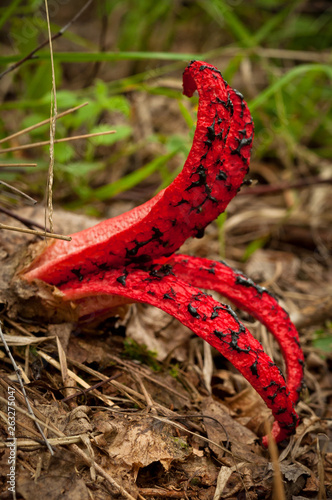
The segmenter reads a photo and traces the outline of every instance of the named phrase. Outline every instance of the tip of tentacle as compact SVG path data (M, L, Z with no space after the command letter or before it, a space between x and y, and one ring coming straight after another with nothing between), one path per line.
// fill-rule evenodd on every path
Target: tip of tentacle
M293 426L291 426L287 429L281 427L277 421L274 421L271 431L270 435L265 435L262 439L262 443L263 447L268 448L269 440L271 438L278 444L285 440L288 440L295 431L296 427L300 424L300 419L297 415L294 421Z
M219 73L221 75L220 71L216 69L213 65L202 61L196 60L192 60L186 68L183 74L183 94L191 98L193 94L197 88L196 84L191 74L192 69L193 71L193 66L195 67L194 69L201 71L207 69L211 71Z
M193 78L190 73L189 69L193 63L195 63L198 61L191 61L191 62L187 67L183 73L183 94L188 97L192 97L192 96L197 88L196 84Z

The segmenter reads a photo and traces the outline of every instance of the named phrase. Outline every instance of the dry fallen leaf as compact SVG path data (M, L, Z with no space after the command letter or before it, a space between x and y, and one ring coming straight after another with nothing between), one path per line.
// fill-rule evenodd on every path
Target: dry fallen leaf
M192 331L170 316L166 313L154 307L143 304L136 304L131 307L127 317L128 319L123 322L126 326L126 335L138 343L146 345L148 349L155 352L158 360L164 360L172 351L172 356L179 361L184 361L186 358L186 350L183 346L192 335Z
M115 463L129 471L134 469L136 476L140 468L146 467L154 462L160 462L166 471L170 468L171 464L174 460L185 460L192 452L191 448L187 443L185 438L174 435L173 430L169 425L154 419L148 416L131 417L131 418L113 421L105 438L108 445L103 449L108 455L112 463ZM105 429L104 422L100 428ZM98 422L96 424L98 430Z

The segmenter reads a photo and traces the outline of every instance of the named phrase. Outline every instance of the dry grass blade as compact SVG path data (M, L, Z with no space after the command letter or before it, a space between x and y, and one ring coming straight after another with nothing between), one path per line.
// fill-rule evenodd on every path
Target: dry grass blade
M0 139L0 144L7 142L12 139L29 132L49 123L51 119L52 118L48 118L44 120L33 125L23 129L15 133ZM71 113L72 113L89 104L90 103L86 102L79 105L77 106L69 109L61 113L57 113L56 119L58 119ZM35 165L37 164L12 164L8 166L15 165L17 166L21 165L30 166ZM0 166L2 166L1 163Z
M37 344L41 342L48 341L54 338L53 336L47 337L26 337L18 335L13 335L3 334L3 336L8 345L17 346L28 346L33 344Z
M320 441L318 437L317 438L317 445L318 465L319 487L318 496L318 500L326 500L327 498L324 482L325 475L324 466L323 456L324 452L325 451L321 450ZM328 443L328 438L326 435L326 448Z
M268 58L284 59L289 60L293 60L307 62L314 62L327 63L327 64L331 62L331 56L330 52L319 52L298 50L278 49L272 48L258 47L253 50L257 55Z
M52 82L51 98L50 117L50 132L49 165L47 181L47 208L45 206L45 228L46 226L47 209L48 209L48 218L50 226L50 231L53 232L53 191L54 169L54 145L56 128L57 110L56 85L55 80L55 75L52 40L48 7L48 2L45 0L45 4L49 41L51 66Z
M4 168L11 167L36 167L37 165L37 163L9 163L11 164L5 163L0 163L0 167L6 167Z
M63 404L63 402L67 402L79 396L83 396L92 391L104 385L108 382L117 378L121 375L119 374L115 375L95 384L88 389L81 390L61 400Z
M49 443L53 446L63 445L67 445L81 442L81 438L80 435L75 435L71 436L62 437L54 438L48 438ZM40 442L31 438L28 439L24 438L17 438L17 447L20 449L28 449L32 448L34 449L37 447L41 448L42 446ZM6 448L6 443L0 443L0 449Z
M128 373L136 373L151 381L154 384L159 386L163 389L168 391L173 394L185 401L189 402L189 398L178 392L168 385L163 383L159 380L152 376L150 372L142 366L136 366L131 362L126 361L128 360L123 360L117 356L109 355L109 358L125 368Z
M100 132L96 133L86 134L64 138L54 140L54 144L71 141L75 140L84 139L116 133L115 129L109 131ZM0 154L17 151L26 149L30 149L34 147L39 147L47 145L51 144L50 143L50 141L42 141L36 143L28 144L0 150Z
M46 232L34 230L25 229L12 226L5 225L0 223L0 230L2 229L14 231L24 233L36 235L41 236L48 238L60 239L63 240L67 241L71 241L71 237L66 236L53 233Z
M30 201L35 205L38 202L35 200L31 197L17 188L12 186L7 183L3 181L0 181L0 185L2 185L13 191L17 192L18 193Z
M52 424L48 425L43 419L44 415L40 414L41 419L37 417L33 414L31 414L23 409L18 405L16 405L15 410L19 413L39 424L49 431L59 436L60 437L64 435ZM1 396L0 397L0 402L2 402L6 404L8 403L6 399ZM33 433L34 435L39 436L40 435L35 432L29 428L29 431ZM0 448L4 448L7 446L6 443L1 443L1 444ZM22 426L23 428L27 429L27 426L23 426L19 421L18 425ZM2 381L2 385L6 385L3 383ZM36 411L35 407L33 411Z
M37 351L39 355L53 366L59 370L61 371L61 367L60 363L53 358L47 354L41 351ZM82 378L78 376L72 371L68 369L67 374L74 380L83 387L89 390L91 386L85 382ZM112 407L113 406L113 402L102 394L97 391L94 391L94 394L107 405Z
M64 385L65 384L68 377L68 369L67 364L66 355L60 341L58 335L56 338L57 349L58 351L58 358L59 356L61 374Z
M45 227L31 220L21 216L11 211L4 208L5 207L0 207L0 212L5 214L12 218L13 218L20 222L28 228L30 229L34 227L38 228L43 231L45 231Z

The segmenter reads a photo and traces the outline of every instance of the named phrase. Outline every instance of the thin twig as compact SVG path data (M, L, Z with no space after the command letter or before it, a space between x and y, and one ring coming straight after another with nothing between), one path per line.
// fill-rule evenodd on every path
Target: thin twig
M54 438L49 438L49 443L54 446L61 445L67 445L75 443L81 443L81 439L80 435L72 435L74 436L69 436ZM35 449L37 446L39 449L42 445L39 440L34 437L23 437L17 440L17 447L20 449L27 449L31 448ZM6 443L0 443L0 449L8 447Z
M49 38L43 42L31 52L19 61L12 65L0 74L0 79L7 74L17 68L21 65L28 60L33 58L34 54L44 47L49 43ZM51 40L53 41L62 36L68 29L81 15L90 5L94 0L88 0L86 4L81 8L69 22L54 35Z
M77 136L68 137L54 140L54 144L58 143L71 141L74 140L90 138L92 137L106 135L116 133L115 129L109 131L99 132L97 133L85 134ZM40 142L27 144L19 146L0 150L0 154L5 153L36 147L47 145L51 142L49 141L42 141Z
M19 232L41 236L49 238L59 239L67 241L71 241L72 238L66 236L53 233L46 232L34 230L25 229L12 226L5 225L0 223L0 230L3 229Z
M37 352L39 356L40 356L48 362L53 366L59 370L60 370L60 363L50 356L42 351L38 350ZM90 389L90 385L85 382L82 378L76 375L72 370L68 370L68 375L79 384L86 389ZM95 391L95 395L107 405L111 407L113 406L113 402L101 393L99 393L96 389Z
M122 374L120 373L101 381L95 384L87 389L81 390L78 392L69 396L68 396L61 400L62 403L83 395L84 396L93 390L98 388L115 379L119 378Z
M121 494L123 496L128 500L135 500L133 496L130 494L119 484L99 465L82 450L76 444L72 444L70 447L76 455L80 456L89 467L94 466L96 471L103 477L111 484L113 488L117 489Z
M9 163L11 164L5 163L0 163L0 167L6 167L4 168L11 167L36 167L37 165L37 163ZM0 142L1 144L1 139Z
M186 494L185 490L176 491L167 489L162 489L159 487L155 487L151 488L139 488L139 491L147 497L177 499L182 499L186 498L185 494Z
M308 178L301 179L292 183L290 182L283 182L278 184L272 185L261 185L250 188L245 189L239 192L238 195L254 195L258 196L268 194L276 193L291 189L295 189L304 188L308 186L312 186L320 184L332 184L332 178L325 179L318 177L306 177Z
M11 361L21 388L22 393L24 397L28 410L31 416L35 417L27 396L23 382L21 377L20 370L15 361L7 344L2 331L2 324L0 320L0 336L6 352L8 356ZM41 427L37 421L34 422L41 435L48 449L53 456L54 452L47 439Z
M12 134L2 139L0 139L0 144L8 141L18 137L19 136L29 132L49 123L51 119L52 118L48 118L44 120L19 131ZM76 111L81 108L89 104L90 103L86 102L74 107L69 109L61 113L57 114L56 120L71 113ZM28 166L33 165L37 165L35 164L22 164ZM18 166L19 164L15 164Z
M33 203L33 205L34 205L38 202L31 197L17 188L10 185L5 182L0 180L0 185L4 185L5 186L9 189L18 193Z
M0 206L0 212L1 212L14 219L20 222L30 229L34 227L41 229L43 231L45 230L44 226L14 213L9 210L5 208Z

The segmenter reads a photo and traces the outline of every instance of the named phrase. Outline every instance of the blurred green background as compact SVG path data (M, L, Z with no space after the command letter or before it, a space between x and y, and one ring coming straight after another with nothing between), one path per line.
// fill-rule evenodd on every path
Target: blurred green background
M226 80L244 94L254 118L256 132L251 175L263 184L281 180L293 181L302 177L321 175L331 154L331 28L331 3L327 1L229 0L166 1L142 0L94 0L62 36L53 42L58 113L88 101L88 106L57 120L56 139L115 129L115 134L56 144L54 200L65 208L72 208L96 215L104 215L111 199L144 201L168 184L180 170L191 145L196 113L197 99L188 100L181 93L181 73L191 58L200 58L218 66ZM49 50L47 45L32 58L0 79L1 110L0 139L50 117L51 69ZM48 37L44 2L40 0L14 0L0 7L1 46L0 73L24 57ZM1 180L17 186L40 201L43 197L49 160L48 146L0 154L0 162L35 161L38 167L34 169L0 167ZM76 16L86 3L66 0L48 0L53 35ZM50 128L47 124L28 133L0 144L1 149L48 140ZM1 192L0 203L10 208L21 201L17 195Z

